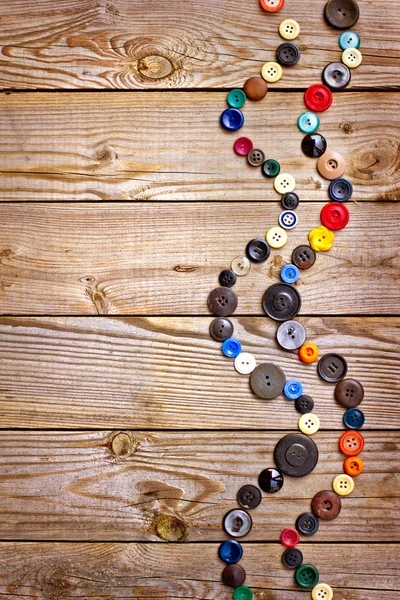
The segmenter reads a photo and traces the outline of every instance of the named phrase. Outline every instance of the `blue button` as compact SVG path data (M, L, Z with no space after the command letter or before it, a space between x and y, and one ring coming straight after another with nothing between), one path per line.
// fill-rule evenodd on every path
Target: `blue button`
M237 563L242 557L243 553L243 549L240 543L234 540L225 540L220 546L218 551L220 559L229 564Z
M339 38L339 44L342 49L345 50L348 48L359 48L360 44L360 36L355 32L350 30L342 33Z
M313 133L319 128L320 122L319 116L311 112L303 112L298 119L298 126L301 131L305 133Z
M295 283L298 279L300 275L300 272L296 265L290 264L282 267L280 274L282 281L289 284Z
M340 202L344 202L350 199L353 193L353 187L350 181L346 179L342 178L338 178L331 181L328 189L328 193L331 200Z
M240 354L241 350L241 344L237 339L233 338L228 338L228 339L224 341L222 347L222 351L224 355L230 358L234 358L238 356Z
M343 421L345 426L349 429L359 429L363 426L365 422L365 418L364 414L360 409L356 408L350 408L343 414Z
M303 395L303 389L302 385L299 381L295 380L290 380L285 384L284 389L284 395L288 398L292 400L296 400L298 398L302 395Z
M234 108L229 108L224 110L220 118L221 125L227 130L232 131L236 131L242 127L244 123L244 116L242 112L238 109Z

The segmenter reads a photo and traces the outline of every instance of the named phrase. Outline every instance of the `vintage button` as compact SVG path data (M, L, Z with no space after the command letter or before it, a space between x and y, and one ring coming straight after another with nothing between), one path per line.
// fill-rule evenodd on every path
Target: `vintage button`
M332 486L334 491L341 496L346 496L350 494L354 489L354 481L348 474L342 474L344 475L339 475L334 478Z
M235 588L243 584L246 578L246 574L244 568L237 564L228 564L224 569L222 573L222 579L225 585Z
M339 29L347 29L353 26L357 21L359 17L359 8L357 3L353 0L328 0L325 6L324 15L328 23L333 27Z
M277 82L281 78L283 73L282 68L280 64L276 62L266 62L261 69L261 75L263 79L270 83Z
M298 532L305 536L309 537L313 535L318 531L319 527L319 520L314 514L306 512L302 514L297 517L295 526Z
M298 218L296 214L292 211L285 211L280 214L279 219L279 223L282 228L290 230L296 227L296 226L298 222Z
M360 382L356 380L352 379L343 379L335 388L335 398L337 402L341 405L346 408L352 408L358 406L362 402L364 395L364 389Z
M234 589L233 594L233 600L252 600L253 598L253 592L248 586L242 585Z
M340 498L336 493L329 490L325 490L317 493L313 498L311 503L311 507L312 511L320 520L329 521L335 519L339 514L341 510L341 502Z
M277 468L285 474L294 477L301 477L306 475L314 469L318 461L318 449L314 441L310 437L300 434L289 434L283 437L277 444L274 450L274 458Z
M343 432L339 440L339 448L345 455L350 456L354 456L358 454L363 450L364 446L364 439L360 432L353 430Z
M252 166L256 167L261 165L265 160L265 157L264 152L258 149L253 149L248 153L247 157L248 163Z
M210 325L209 331L212 338L217 341L222 342L231 337L233 333L234 329L232 322L228 319L219 317L213 320Z
M312 600L332 600L333 596L333 591L331 587L327 584L322 583L318 583L312 590Z
M287 350L293 350L299 348L304 342L306 338L306 333L305 329L303 325L297 321L293 320L289 320L282 323L279 327L277 331L276 336L278 342L281 347Z
M287 284L281 283L277 283L270 286L265 292L263 296L262 303L264 311L269 317L278 321L285 321L293 319L299 312L301 305L300 295L295 288Z
M317 569L313 565L307 564L303 564L295 570L295 580L298 585L303 588L312 588L318 583L319 579L319 573Z
M311 248L316 251L328 251L332 247L334 240L334 233L322 225L315 228L309 233L308 237L310 244Z
M310 268L314 264L316 259L316 255L310 246L304 245L300 245L293 250L292 257L292 261L299 269L303 269Z
M295 380L291 380L287 381L284 387L284 394L288 399L293 400L297 399L298 398L302 395L303 391L303 389L302 385L299 381Z
M244 123L244 116L242 112L238 109L234 108L229 108L224 110L220 118L220 122L223 128L230 131L236 131L242 127Z
M240 505L244 508L249 509L253 509L257 507L260 503L262 498L260 490L256 486L252 485L243 485L239 490L237 496L237 500Z
M349 429L358 429L362 428L365 422L365 418L364 414L360 409L356 408L350 408L346 410L343 416L343 422L345 426Z
M295 407L297 411L303 414L310 413L313 409L314 405L314 401L313 400L310 396L304 394L295 400Z
M282 173L277 176L274 181L274 187L277 192L281 194L287 193L293 191L296 185L295 178L291 175L286 173Z
M252 261L257 263L261 263L267 260L270 254L270 248L268 244L263 238L257 238L250 241L247 245L246 250L246 254L248 258Z
M246 95L248 99L255 101L259 101L263 99L266 95L268 91L268 86L265 80L258 76L254 76L247 79L245 83L243 88Z
M282 208L286 210L295 210L297 207L299 203L299 198L296 192L289 192L291 193L286 193L282 196L281 201Z
M237 139L234 144L234 149L235 153L241 156L247 156L249 153L253 148L253 143L251 139L243 136Z
M328 150L317 160L317 168L321 176L328 180L332 180L340 177L345 173L347 166L344 157L334 150Z
M339 44L342 50L345 50L349 48L359 48L361 42L359 34L354 31L350 30L342 33L339 38Z
M345 64L336 62L335 63L331 63L326 66L323 71L322 76L323 83L331 89L333 90L337 90L345 88L349 83L351 79L351 73L349 69Z
M315 133L313 134L309 134L304 137L302 141L301 147L304 154L312 158L317 158L321 156L326 151L327 145L326 139L320 134Z
M298 544L300 540L299 532L295 529L291 528L286 528L281 532L280 536L280 540L283 545L288 548L292 548Z
M323 84L314 84L309 87L306 91L304 96L304 100L307 107L310 111L319 112L325 111L331 106L333 98L331 90Z
M258 481L260 488L266 493L276 493L282 488L284 481L283 475L277 469L273 468L267 468L262 471L259 476Z
M224 355L228 357L229 358L235 358L240 354L241 350L241 344L237 339L233 338L227 338L223 343L221 348Z
M218 553L221 560L229 564L233 564L238 562L242 558L243 554L243 549L241 545L238 541L234 540L225 540L219 547Z
M346 206L341 203L335 202L330 202L322 208L320 215L321 221L328 229L336 231L341 229L345 227L349 220L349 212Z
M246 352L241 352L235 359L234 364L235 370L241 374L249 374L255 369L256 365L256 361L255 357L251 354Z
M284 39L288 40L292 40L297 38L300 33L300 26L298 22L293 19L286 19L280 23L279 28L279 33Z
M246 256L238 256L233 259L231 263L231 268L234 273L239 276L245 276L250 271L251 265L250 261L249 260Z
M350 199L353 193L353 187L350 181L346 179L342 178L338 178L331 181L328 189L328 193L331 200L335 201L342 202L346 201Z
M226 533L232 537L242 537L246 535L251 529L252 525L252 520L249 514L245 510L241 509L233 509L228 512L224 517L223 522L223 526Z
M319 430L320 426L320 421L318 416L310 412L302 415L299 419L298 424L299 428L304 434L309 435L313 435Z
M287 240L287 234L285 230L280 227L273 227L268 230L266 235L266 239L269 245L273 248L280 248L286 244Z
M291 284L295 283L299 278L300 274L299 270L295 265L289 264L290 265L285 265L281 268L280 275L282 281L286 283Z
M243 107L246 101L246 94L240 89L234 89L229 92L229 93L227 97L227 102L230 107L235 108L239 108Z
M279 174L280 170L280 166L278 162L276 160L272 159L267 159L262 165L262 173L267 177L274 177Z
M315 114L308 111L301 114L298 119L298 126L301 131L308 134L313 133L319 128L320 122L320 118Z
M230 315L237 309L238 299L236 293L232 289L225 287L218 287L212 291L209 295L208 300L208 308L214 315L219 316L225 317Z
M317 368L319 376L326 381L332 383L336 383L343 379L347 372L347 363L345 359L339 354L330 353L321 357L318 363L318 367Z
M306 342L299 350L299 357L301 361L307 364L311 364L317 360L319 353L318 347L314 344L310 342Z
M353 48L349 48L344 50L342 54L342 61L344 65L351 69L356 68L362 63L362 54L359 49Z
M295 569L302 564L303 558L302 552L296 548L287 548L282 556L282 561L286 567L291 569Z
M221 286L230 288L234 285L237 279L237 276L232 270L226 269L220 273L219 278L219 282Z
M344 464L344 469L345 473L353 477L358 475L362 473L364 468L364 464L362 459L358 455L353 457L349 457L345 459Z
M299 47L295 44L291 42L284 42L277 47L276 54L277 60L279 64L287 67L292 66L298 63L300 59L301 53Z
M265 399L271 399L275 398L281 394L286 380L283 370L279 367L271 363L262 363L255 368L251 375L250 384L252 391L259 397Z
M276 12L280 10L283 6L284 4L284 0L260 0L261 7L265 10L269 12Z

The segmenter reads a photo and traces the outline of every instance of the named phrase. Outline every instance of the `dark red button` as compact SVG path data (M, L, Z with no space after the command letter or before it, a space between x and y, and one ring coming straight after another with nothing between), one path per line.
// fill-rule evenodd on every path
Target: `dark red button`
M331 106L333 97L330 89L322 84L314 84L309 87L306 91L304 96L304 100L307 107L312 111L317 112L321 112L327 110Z
M292 548L298 544L300 540L300 536L298 531L296 529L292 528L287 528L282 531L280 536L280 540L283 545L288 548Z
M347 208L344 204L337 202L330 202L323 207L320 214L321 221L323 225L329 229L334 231L339 230L345 227L349 220L349 212Z
M250 138L246 137L240 137L235 141L234 145L234 149L235 153L241 156L247 156L249 153L253 148L253 143Z

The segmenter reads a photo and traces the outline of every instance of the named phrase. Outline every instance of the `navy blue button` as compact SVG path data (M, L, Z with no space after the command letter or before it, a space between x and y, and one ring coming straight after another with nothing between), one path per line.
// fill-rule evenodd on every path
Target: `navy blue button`
M334 201L344 202L350 199L353 193L353 187L350 181L343 178L337 178L330 182L328 191L330 199Z
M363 426L365 422L365 418L364 414L360 409L356 408L350 408L343 414L343 421L345 426L349 429L359 429Z
M218 552L221 560L229 564L233 564L238 562L242 557L243 553L243 549L240 543L234 540L225 540L220 546Z
M289 264L283 266L280 272L281 279L286 283L290 284L294 283L298 280L300 273L299 269L294 265L293 264Z
M224 110L220 118L221 125L227 130L232 131L236 131L242 127L244 123L244 116L242 112L238 109L234 108L229 108Z
M296 400L298 398L303 395L303 389L302 385L299 381L295 380L290 380L285 384L283 392L286 397L292 400Z
M224 341L222 347L222 351L224 355L230 358L235 358L240 354L241 350L241 344L237 339L233 338L228 338L228 339Z

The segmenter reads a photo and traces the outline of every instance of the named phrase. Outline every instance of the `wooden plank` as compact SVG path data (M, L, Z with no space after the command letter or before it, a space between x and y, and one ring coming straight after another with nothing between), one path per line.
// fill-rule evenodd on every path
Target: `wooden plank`
M46 93L0 94L0 128L2 135L0 181L0 200L150 200L279 200L271 181L262 176L261 170L248 165L246 159L234 155L232 145L238 134L225 131L219 125L219 116L226 105L226 94L209 92L149 93L138 94L66 93L60 94ZM347 174L355 187L354 200L400 200L400 171L397 167L400 126L397 93L355 93L337 94L332 108L322 115L321 132L328 138L328 144L346 157L348 165ZM292 173L296 179L301 199L327 200L328 182L318 175L314 160L303 155L300 146L303 135L297 127L297 118L304 109L303 93L275 93L245 111L246 122L240 133L247 135L271 157L279 160L283 172Z
M281 397L270 403L255 397L249 387L248 377L239 375L234 369L231 361L222 355L219 344L208 337L209 318L53 318L1 318L0 323L0 377L1 427L89 428L224 429L296 429L298 417L292 403ZM398 400L399 369L397 320L373 318L302 318L310 338L316 342L322 355L328 352L342 352L349 364L349 376L359 379L365 387L366 395L362 407L366 417L366 428L398 429L400 421L400 406ZM342 429L343 408L333 401L334 386L318 379L315 365L301 364L296 355L280 350L275 341L275 326L261 318L234 318L235 334L242 342L244 350L253 352L258 363L268 361L280 364L288 378L300 378L305 392L314 397L323 429Z
M194 2L153 0L150 7L146 0L58 0L56 9L53 0L2 0L0 36L1 41L0 84L4 88L123 89L224 87L241 86L247 77L258 74L263 63L275 59L275 50L282 40L278 34L278 24L285 18L296 18L301 26L301 35L297 40L303 56L297 66L285 70L284 76L275 86L279 88L305 87L320 80L320 73L327 62L340 61L341 53L337 40L339 32L328 26L323 19L324 1L305 0L289 3L277 14L268 14L260 8L258 0L246 2L231 0L222 4L209 0ZM352 88L373 87L400 87L400 52L398 29L400 24L397 0L386 0L384 12L378 2L360 2L361 16L355 28L362 38L363 63L352 76Z

